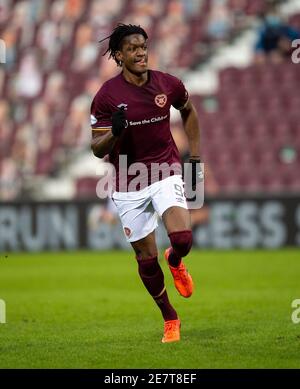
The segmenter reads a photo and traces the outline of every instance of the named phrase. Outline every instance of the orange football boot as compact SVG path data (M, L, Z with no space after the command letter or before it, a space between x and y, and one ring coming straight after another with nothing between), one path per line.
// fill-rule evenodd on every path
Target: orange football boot
M188 272L182 260L181 261L179 266L177 267L173 267L170 265L168 260L170 252L172 249L171 247L165 250L165 258L169 266L171 272L173 276L175 286L178 291L183 297L187 298L191 296L193 292L194 287L192 278L190 274Z
M162 343L166 343L175 342L180 340L180 328L181 324L179 319L175 319L177 320L173 320L165 321L164 324L164 335L162 339Z

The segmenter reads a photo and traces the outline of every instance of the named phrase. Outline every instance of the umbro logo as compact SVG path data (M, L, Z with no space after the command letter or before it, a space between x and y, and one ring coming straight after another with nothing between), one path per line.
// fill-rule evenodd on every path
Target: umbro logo
M124 110L128 110L127 109L128 104L122 103L117 106L117 107L121 109L122 108L124 108Z

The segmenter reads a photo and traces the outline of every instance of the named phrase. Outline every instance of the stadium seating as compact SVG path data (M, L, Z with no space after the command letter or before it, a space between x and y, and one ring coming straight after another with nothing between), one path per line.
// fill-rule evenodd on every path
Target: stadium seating
M90 149L89 116L89 105L100 84L115 74L116 68L102 57L103 49L99 50L98 38L107 36L118 21L131 22L143 20L151 38L152 65L158 69L180 74L205 60L216 38L208 33L207 20L213 20L213 7L215 3L211 0L196 0L188 2L171 0L163 2L158 1L114 0L106 1L60 0L40 2L3 0L1 19L2 36L6 43L7 62L0 69L0 90L5 99L0 99L1 139L0 165L7 158L14 158L16 176L11 178L12 184L17 177L57 175L72 159L72 155ZM287 62L276 65L260 66L252 65L242 69L228 67L219 73L219 89L214 96L191 96L200 115L203 132L203 144L204 162L209 163L222 190L229 192L238 191L300 189L298 176L300 152L299 148L300 130L300 72L296 65ZM228 0L228 8L239 16L257 15L263 11L266 2L261 0ZM299 155L291 162L283 162L280 158L280 149L291 144ZM94 182L82 179L77 185L79 195L88 193L94 194ZM300 15L295 15L290 19L293 26L300 28ZM215 102L215 109L210 111L204 103L209 98ZM230 39L231 31L227 32L222 39ZM172 46L172 50L165 50L166 43Z
M300 155L299 142L295 142L300 136L300 101L299 97L300 79L300 74L294 63L283 63L276 65L272 64L258 66L252 65L244 69L230 68L224 69L220 74L220 87L217 94L214 98L218 99L219 107L218 112L210 113L201 109L201 120L203 124L203 150L205 159L211 166L223 190L230 192L234 190L246 192L254 188L263 192L268 191L275 191L300 190L299 183ZM280 150L288 145L295 150L295 157L293 161L285 161L280 158ZM223 171L231 167L231 174L237 179L234 186L230 174ZM194 99L199 102L200 95ZM202 96L202 101L206 97Z

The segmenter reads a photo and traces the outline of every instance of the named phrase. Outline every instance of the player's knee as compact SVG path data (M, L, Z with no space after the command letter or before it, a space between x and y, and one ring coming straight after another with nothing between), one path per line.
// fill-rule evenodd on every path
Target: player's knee
M193 241L192 232L191 230L185 230L183 231L179 231L171 233L169 235L170 240L172 247L176 254L177 254L181 257L183 257L187 255L191 249Z
M158 252L156 248L151 248L151 247L149 248L135 249L136 259L139 260L144 260L151 259L157 257L158 257Z
M137 257L139 274L144 277L150 277L156 274L160 269L160 267L158 261L157 256L154 257L146 259L138 258Z

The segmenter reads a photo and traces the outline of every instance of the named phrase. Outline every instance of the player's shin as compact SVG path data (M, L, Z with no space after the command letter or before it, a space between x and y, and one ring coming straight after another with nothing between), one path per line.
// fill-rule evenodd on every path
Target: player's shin
M164 283L164 276L161 268L156 257L145 259L137 258L138 264L138 271L141 279L144 285L160 309L162 313L163 317L165 321L174 320L178 318L176 311L174 309L170 303L168 297Z

